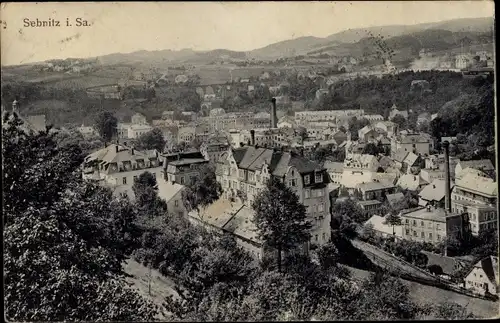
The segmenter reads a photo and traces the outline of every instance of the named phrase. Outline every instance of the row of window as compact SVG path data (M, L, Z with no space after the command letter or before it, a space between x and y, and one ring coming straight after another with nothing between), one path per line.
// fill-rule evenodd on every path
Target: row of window
M318 197L322 197L324 196L324 192L323 189L312 190L310 189L306 189L305 192L305 199Z
M432 222L428 222L427 228L431 229L433 228L433 224ZM436 223L436 230L440 230L441 228L439 223ZM425 227L425 225L424 221L420 221L420 225L421 227ZM405 224L407 225L411 224L410 223L409 219L405 219ZM415 220L413 220L412 223L413 226L417 226L417 221Z
M127 184L127 177L123 177L122 180L122 184L125 185ZM133 177L133 182L135 182L137 180L138 176L136 175L134 176ZM152 173L152 175L156 180L156 173Z
M310 205L309 208L309 213L323 212L325 210L324 203L319 203L321 204Z
M318 242L319 240L319 235L317 234L315 234L313 242ZM326 233L322 233L322 241L326 241Z
M421 231L423 232L420 232L420 238L425 239L425 232ZM431 240L433 239L433 235L430 231L428 234L428 239ZM410 235L410 231L409 229L405 229L405 233L408 237ZM413 236L416 237L418 236L417 231L413 230ZM441 235L439 234L437 234L437 240L441 240Z

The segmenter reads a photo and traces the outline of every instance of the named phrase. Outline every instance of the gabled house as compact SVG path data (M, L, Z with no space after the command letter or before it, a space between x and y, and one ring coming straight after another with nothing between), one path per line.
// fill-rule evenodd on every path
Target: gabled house
M465 288L482 295L498 295L498 284L499 280L498 265L498 257L494 256L490 256L483 259L476 263L472 269L464 279L465 283Z
M461 172L463 170L467 168L471 168L482 171L492 178L495 178L495 168L491 161L488 159L483 159L481 160L460 161L456 164L455 169L455 176Z
M425 206L430 205L434 207L439 207L443 208L445 205L445 180L438 179L433 181L422 189L419 194L419 206ZM453 189L455 183L451 182L450 185L450 189Z

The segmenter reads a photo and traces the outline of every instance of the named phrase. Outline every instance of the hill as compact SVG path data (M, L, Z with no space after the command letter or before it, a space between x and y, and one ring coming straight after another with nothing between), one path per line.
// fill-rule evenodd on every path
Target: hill
M307 37L300 37L295 39L287 40L272 44L259 49L253 50L247 53L249 57L261 59L273 59L278 58L284 56L292 56L304 54L309 50L320 45L324 44L325 39L316 37L309 36Z

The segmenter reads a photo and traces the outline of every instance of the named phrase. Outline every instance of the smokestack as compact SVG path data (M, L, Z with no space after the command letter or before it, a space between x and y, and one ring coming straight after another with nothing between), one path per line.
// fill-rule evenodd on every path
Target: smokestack
M276 98L273 97L271 100L272 104L271 117L271 128L277 128L277 120L276 103Z
M19 103L16 98L12 103L12 112L17 114L18 112Z
M446 211L451 213L451 193L450 176L449 155L449 142L445 140L442 144L442 145L444 149L445 167L445 207Z
M255 130L251 129L253 130L250 130L251 139L250 143L251 141L251 146L255 146Z

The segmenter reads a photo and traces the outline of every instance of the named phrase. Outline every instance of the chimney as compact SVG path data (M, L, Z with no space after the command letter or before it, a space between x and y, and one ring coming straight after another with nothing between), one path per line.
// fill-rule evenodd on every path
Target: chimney
M251 139L250 142L251 144L249 145L254 146L255 146L255 130L251 129L253 130L250 130Z
M115 145L115 152L118 153L119 151L119 146L117 145Z
M450 176L449 155L449 143L448 141L444 141L442 145L444 149L445 167L445 207L446 211L451 213L451 197Z
M131 155L134 155L134 149L132 146L131 151Z
M271 128L277 128L277 120L276 103L276 98L272 98L271 100L272 104L271 117Z
M431 207L432 206L428 205L427 205L426 209L427 207L427 212L431 212Z

